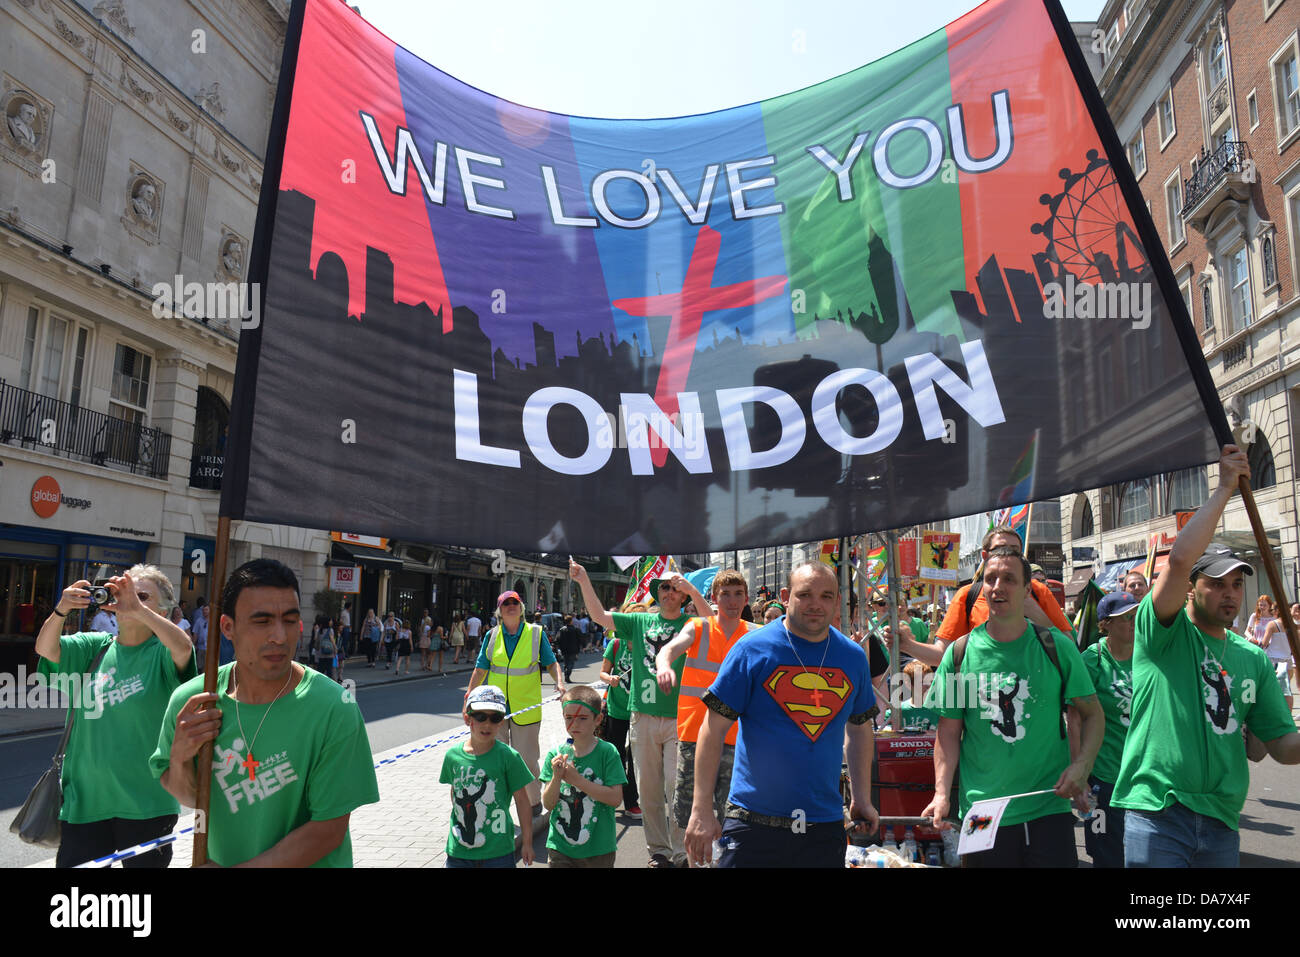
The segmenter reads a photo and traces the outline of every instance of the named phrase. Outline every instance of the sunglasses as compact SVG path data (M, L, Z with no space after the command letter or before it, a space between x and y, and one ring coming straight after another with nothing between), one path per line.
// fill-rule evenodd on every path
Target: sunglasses
M481 712L472 712L468 715L473 721L481 723L489 720L493 724L497 724L501 723L505 716L501 713L497 712L491 712L487 713Z
M516 606L521 606L521 601L514 599L508 599L500 604L502 608Z
M887 607L887 602L883 601L873 601L871 604L876 607Z

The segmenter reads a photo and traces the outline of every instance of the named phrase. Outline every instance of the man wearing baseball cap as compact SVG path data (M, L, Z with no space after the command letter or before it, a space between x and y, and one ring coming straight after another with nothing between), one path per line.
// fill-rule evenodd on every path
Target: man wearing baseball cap
M1135 614L1139 604L1138 599L1125 590L1104 595L1098 606L1099 627L1104 637L1081 652L1083 661L1095 688L1105 719L1105 734L1089 780L1097 804L1096 813L1085 822L1085 845L1095 868L1123 868L1124 811L1110 804L1131 719L1132 681L1132 662ZM1072 746L1077 732L1071 725Z
M1281 763L1300 764L1300 737L1264 652L1228 630L1242 605L1245 575L1254 572L1230 547L1210 542L1226 505L1250 467L1246 454L1232 444L1223 447L1215 491L1177 535L1167 566L1136 611L1131 722L1111 803L1126 810L1124 851L1126 867L1236 867L1239 862L1239 819L1248 788L1247 742L1256 761L1266 752Z
M469 692L484 683L500 688L506 699L510 713L524 711L508 721L502 735L503 740L518 752L535 779L539 772L539 734L541 718L541 669L546 669L551 674L557 693L564 693L565 687L554 653L541 625L525 623L522 600L516 591L505 591L498 597L496 605L499 624L488 631L483 640L469 684ZM534 815L540 813L541 786L535 780L527 785L527 793Z

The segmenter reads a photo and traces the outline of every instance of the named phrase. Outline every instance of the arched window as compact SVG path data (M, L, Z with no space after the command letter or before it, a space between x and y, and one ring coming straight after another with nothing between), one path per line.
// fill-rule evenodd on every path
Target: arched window
M1075 499L1072 512L1073 538L1086 538L1094 534L1094 518L1090 501L1086 495L1078 494Z
M1276 480L1273 457L1269 443L1263 433L1257 429L1255 434L1255 438L1248 450L1248 458L1251 470L1250 480L1252 488L1256 490L1272 487L1276 485Z
M1214 330L1214 319L1213 298L1210 285L1206 284L1203 288L1204 331L1211 332Z
M215 391L205 386L197 389L190 485L194 487L215 490L220 489L224 465L224 454L229 416L229 409L223 398Z
M1144 479L1127 483L1121 487L1118 499L1119 526L1125 526L1148 520L1152 517L1151 486L1150 479Z
M1263 283L1264 288L1267 289L1277 283L1277 274L1273 236L1265 236L1261 245L1261 252Z
M1198 466L1171 473L1166 478L1166 510L1171 514L1176 511L1194 510L1204 503L1208 496L1208 487L1204 467Z
M528 610L528 594L527 583L521 579L517 579L512 588L519 595L526 614Z

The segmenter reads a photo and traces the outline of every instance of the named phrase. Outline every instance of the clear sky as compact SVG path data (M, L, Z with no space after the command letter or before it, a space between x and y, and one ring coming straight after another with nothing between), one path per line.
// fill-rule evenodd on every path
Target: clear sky
M527 105L569 114L616 117L676 116L740 105L805 87L865 64L945 26L977 5L970 0L615 0L455 2L448 0L354 0L365 18L408 49L453 76L493 94ZM1096 20L1104 0L1063 0L1071 21Z

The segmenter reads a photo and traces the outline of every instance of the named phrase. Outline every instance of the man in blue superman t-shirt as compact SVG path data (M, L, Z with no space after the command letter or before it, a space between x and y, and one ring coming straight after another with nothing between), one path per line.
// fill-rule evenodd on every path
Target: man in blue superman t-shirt
M786 616L745 637L729 654L704 699L708 707L697 750L693 808L686 835L686 848L693 863L710 859L712 840L722 836L720 867L843 867L845 839L839 781L847 725L852 819L866 821L873 832L879 817L870 800L870 772L874 738L871 721L876 711L867 658L862 648L831 626L839 600L839 587L833 571L821 563L809 563L793 570ZM723 827L713 812L712 797L724 735L734 720L740 721L732 783Z

